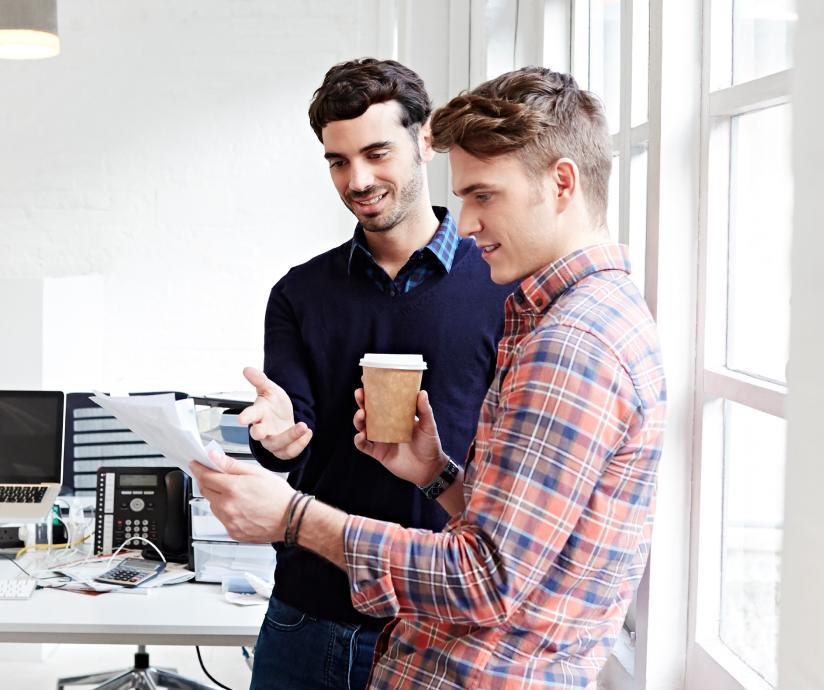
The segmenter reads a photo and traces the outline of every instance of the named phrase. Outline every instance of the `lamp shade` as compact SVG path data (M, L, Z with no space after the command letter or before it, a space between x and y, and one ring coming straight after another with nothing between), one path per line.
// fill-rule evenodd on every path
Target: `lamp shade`
M38 59L56 56L60 51L60 43L57 28L57 0L0 0L0 58L11 59Z

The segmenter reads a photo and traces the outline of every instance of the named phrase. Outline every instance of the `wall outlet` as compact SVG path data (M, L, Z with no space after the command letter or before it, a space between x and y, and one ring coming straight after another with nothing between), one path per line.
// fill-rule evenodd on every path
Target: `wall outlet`
M21 548L24 544L20 537L20 527L0 527L0 548Z

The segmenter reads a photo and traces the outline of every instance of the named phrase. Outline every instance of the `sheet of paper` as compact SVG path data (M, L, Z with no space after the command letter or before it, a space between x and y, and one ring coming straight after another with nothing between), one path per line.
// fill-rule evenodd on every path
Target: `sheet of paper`
M98 559L56 569L55 572L71 578L72 582L62 587L69 589L88 589L98 592L105 592L125 590L146 589L185 582L194 578L195 573L187 569L181 564L167 563L165 569L155 577L141 584L136 588L125 588L120 585L97 582L93 579L121 563L125 559L116 559L112 561L105 559Z
M192 532L196 539L202 540L215 541L232 542L236 541L229 536L224 525L215 516L211 515L192 515Z
M189 464L193 459L211 468L221 470L209 460L208 454L212 449L221 450L220 445L214 440L204 447L197 426L194 402L189 398L175 401L174 394L114 397L95 392L92 400L114 416L144 441L185 472L189 473Z

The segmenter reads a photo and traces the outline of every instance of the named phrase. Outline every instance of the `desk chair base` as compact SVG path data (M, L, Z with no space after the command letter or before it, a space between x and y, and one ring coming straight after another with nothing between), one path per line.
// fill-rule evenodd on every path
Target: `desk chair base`
M214 690L214 688L177 674L173 670L156 668L149 665L149 655L145 650L145 646L141 645L135 655L135 664L133 668L125 670L112 671L58 679L57 690L65 690L66 686L73 685L89 685L98 684L93 690L157 690L162 687L171 690Z

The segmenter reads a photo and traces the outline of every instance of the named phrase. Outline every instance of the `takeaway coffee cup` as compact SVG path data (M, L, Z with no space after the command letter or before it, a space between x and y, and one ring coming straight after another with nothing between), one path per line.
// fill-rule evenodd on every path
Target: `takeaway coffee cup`
M415 415L417 395L420 389L423 371L427 368L422 355L374 354L368 353L359 361L362 367L366 414L366 434L369 441L399 443L411 441Z

